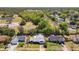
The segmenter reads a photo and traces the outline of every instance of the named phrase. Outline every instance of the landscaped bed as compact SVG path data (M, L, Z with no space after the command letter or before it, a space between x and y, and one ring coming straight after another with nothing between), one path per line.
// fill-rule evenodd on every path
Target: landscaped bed
M45 50L50 51L61 51L62 50L62 46L56 43L51 42L47 42L47 49Z

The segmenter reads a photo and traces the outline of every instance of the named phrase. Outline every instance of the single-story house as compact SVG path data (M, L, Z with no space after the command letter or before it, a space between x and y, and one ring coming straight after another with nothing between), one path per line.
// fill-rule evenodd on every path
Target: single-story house
M66 39L62 36L58 36L53 35L49 36L49 39L48 37L49 41L61 44L64 44L65 40Z
M72 40L74 43L79 43L79 35L73 35Z
M17 37L19 42L24 42L26 37L25 35L18 35Z
M75 29L77 28L77 25L76 24L71 22L69 25L70 28Z
M58 18L58 23L59 23L66 21L62 18Z
M0 19L3 20L12 20L14 18L12 16L6 15L5 16L1 16Z
M77 27L77 25L70 25L69 27L73 29L76 29Z
M19 35L14 37L13 36L11 43L13 45L19 44L17 43L19 42L25 42L25 37L27 37L23 35Z
M45 43L44 36L42 34L39 34L35 35L31 40L30 38L30 42L34 43L38 43L41 44Z

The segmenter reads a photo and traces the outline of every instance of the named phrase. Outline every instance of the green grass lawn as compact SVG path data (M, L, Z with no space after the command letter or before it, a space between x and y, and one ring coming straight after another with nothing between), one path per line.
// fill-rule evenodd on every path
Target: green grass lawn
M27 48L39 48L39 44L29 44L28 43Z
M51 42L47 42L47 49L45 50L50 51L61 51L62 49L61 45L60 45L56 43Z

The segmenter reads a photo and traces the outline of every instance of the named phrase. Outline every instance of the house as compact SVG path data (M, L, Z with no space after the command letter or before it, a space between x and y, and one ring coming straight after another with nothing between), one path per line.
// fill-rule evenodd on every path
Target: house
M62 18L56 18L58 19L58 23L59 23L66 21Z
M17 37L19 42L25 42L25 40L26 36L24 35L18 35Z
M30 40L31 43L37 43L41 44L45 43L44 36L41 34L37 34L39 35L36 35L31 39Z
M25 37L27 36L22 35L18 35L14 37L13 36L11 43L13 45L15 45L19 43L20 42L25 42Z
M51 35L50 37L49 35L49 39L48 37L49 41L61 44L64 44L65 38L63 36L59 36Z
M76 29L77 27L78 26L74 23L70 22L69 27L73 29Z
M4 15L0 17L1 20L12 20L13 18L13 16L8 15Z
M7 42L8 36L1 35L0 38L0 43L4 43L6 40Z
M73 35L73 37L71 38L74 43L79 43L79 35Z

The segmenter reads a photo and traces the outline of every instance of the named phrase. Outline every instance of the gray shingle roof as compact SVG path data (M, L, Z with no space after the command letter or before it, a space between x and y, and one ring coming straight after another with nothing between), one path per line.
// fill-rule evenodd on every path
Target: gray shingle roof
M64 37L60 36L57 36L51 35L49 38L50 41L60 41L58 42L62 41L65 41Z

